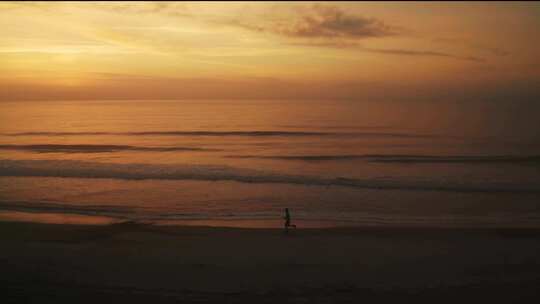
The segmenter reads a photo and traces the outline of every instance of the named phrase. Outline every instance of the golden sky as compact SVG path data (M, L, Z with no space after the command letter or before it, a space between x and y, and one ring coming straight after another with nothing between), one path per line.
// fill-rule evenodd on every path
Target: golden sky
M538 98L540 75L540 2L522 3L379 3L359 2L275 3L163 2L21 3L2 2L0 9L0 100L42 99L213 98L329 98L414 99L477 98Z

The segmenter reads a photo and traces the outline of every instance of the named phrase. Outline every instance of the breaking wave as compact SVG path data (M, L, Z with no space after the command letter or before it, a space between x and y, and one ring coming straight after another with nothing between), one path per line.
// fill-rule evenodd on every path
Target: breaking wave
M170 209L150 209L137 206L97 205L88 205L74 204L67 202L29 201L0 201L0 211L10 211L40 213L51 213L72 214L94 216L105 216L118 219L139 220L166 220L170 219L175 220L193 220L216 219L227 219L231 218L238 219L271 219L279 218L279 214L275 212L252 212L244 213L222 212L182 212L178 210Z
M208 225L208 221L220 221L219 225L227 226L226 222L238 224L241 220L258 221L279 221L282 214L278 211L259 211L243 212L229 211L223 212L207 211L193 212L170 209L142 210L136 206L132 208L112 205L83 205L66 202L59 202L37 201L33 202L23 201L16 201L6 202L0 201L0 218L3 212L18 212L38 214L51 214L93 216L106 217L121 222L133 222L158 224L163 223L167 225L176 224L185 225L187 221L201 221L198 225ZM309 222L314 222L317 227L325 222L332 226L378 226L391 225L395 226L438 227L510 227L523 225L529 227L538 225L538 217L529 215L514 215L510 218L498 215L460 215L459 217L448 215L432 216L428 217L411 214L402 214L398 216L390 214L375 214L368 212L357 212L337 213L296 211L295 216L295 221L300 222L304 226L309 226ZM275 228L277 224L270 224L269 228Z
M373 162L419 163L540 163L540 155L521 156L503 155L493 155L471 156L466 155L448 156L415 155L365 155Z
M64 203L46 202L22 202L24 201L8 202L0 201L0 210L4 210L28 212L37 212L60 213L66 213L86 215L104 215L114 217L122 217L134 213L133 209L125 206L101 205L72 205Z
M284 155L280 156L256 155L231 155L225 156L229 158L250 159L250 158L259 159L291 160L304 161L328 161L349 160L362 159L371 162L406 163L517 163L540 164L540 155L520 156L503 155L499 156L469 156L465 155L449 156L419 155L404 155L398 154L390 155L377 155L373 154L359 155L354 155L345 154L341 155Z
M232 181L246 183L264 183L291 184L311 186L339 186L355 188L433 191L469 192L507 192L540 193L540 184L487 182L469 181L428 180L409 180L401 178L367 179L297 175L293 175L226 166L204 165L184 165L132 164L125 164L90 162L71 160L0 160L0 176L66 177L71 178L109 178L114 179L137 180L153 179L158 180L188 180L211 181Z
M50 132L46 131L30 132L8 133L3 133L0 135L9 136L97 136L111 135L134 136L204 136L223 137L227 136L248 137L274 137L278 136L285 137L327 136L363 137L406 137L413 138L436 137L436 135L429 135L402 133L376 132L319 132L297 131L267 131L252 130L248 131L150 131L128 132Z
M311 161L324 161L343 160L364 159L368 158L364 155L350 155L344 154L346 155L285 155L279 156L257 155L230 155L224 156L228 158L249 159L263 159L284 160L288 160Z
M146 147L123 145L102 145L80 144L65 145L59 144L37 144L33 145L0 145L0 150L11 150L28 151L42 153L52 153L56 152L71 153L101 153L106 152L129 151L152 151L159 152L182 151L218 151L220 150L192 147Z

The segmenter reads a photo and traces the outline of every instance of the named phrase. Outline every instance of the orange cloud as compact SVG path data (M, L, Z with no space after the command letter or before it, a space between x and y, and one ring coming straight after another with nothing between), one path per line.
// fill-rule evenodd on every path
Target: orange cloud
M395 34L394 30L383 22L377 19L348 14L337 7L331 6L313 6L306 14L302 16L300 20L289 27L284 27L278 30L285 35L297 37L329 37L333 38L340 37L357 39L371 37L380 37Z
M244 22L235 21L233 24L247 29L264 32L269 32L290 37L303 38L329 38L334 39L339 38L354 39L358 39L374 37L383 37L397 34L397 30L380 20L347 13L339 7L326 5L315 5L310 7L300 10L294 19L285 21L281 20L277 21L273 21L267 24L259 24L256 22Z

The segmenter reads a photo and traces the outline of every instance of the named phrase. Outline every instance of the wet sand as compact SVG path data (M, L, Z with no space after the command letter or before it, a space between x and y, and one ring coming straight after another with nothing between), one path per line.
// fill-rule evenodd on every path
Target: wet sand
M476 302L489 303L514 303L537 302L540 298L540 229L460 229L438 228L347 228L299 229L286 235L280 229L255 229L175 226L157 226L127 223L100 226L44 224L0 221L0 284L2 303L113 303L325 303L394 302L437 303Z

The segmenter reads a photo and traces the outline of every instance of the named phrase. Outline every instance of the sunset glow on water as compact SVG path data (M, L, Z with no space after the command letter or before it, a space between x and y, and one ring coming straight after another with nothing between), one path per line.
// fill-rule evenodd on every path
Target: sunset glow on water
M455 116L441 114L442 109L419 103L398 104L338 101L198 101L82 101L2 102L1 167L1 205L5 212L40 214L45 213L107 217L113 220L133 220L165 224L194 220L201 224L216 221L233 226L252 225L258 221L268 226L278 226L283 208L292 208L295 220L306 222L305 226L409 225L448 226L535 226L538 222L537 206L540 190L538 164L539 147L534 134L520 138L499 137L473 129L465 120L453 121ZM441 119L427 123L404 112L430 111ZM458 111L469 104L452 105Z

